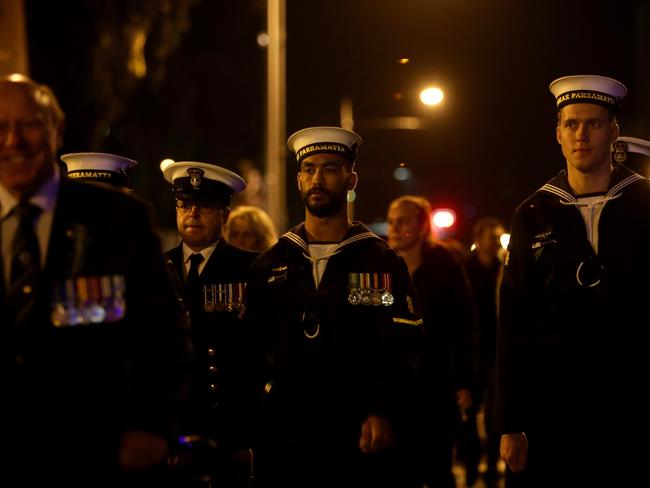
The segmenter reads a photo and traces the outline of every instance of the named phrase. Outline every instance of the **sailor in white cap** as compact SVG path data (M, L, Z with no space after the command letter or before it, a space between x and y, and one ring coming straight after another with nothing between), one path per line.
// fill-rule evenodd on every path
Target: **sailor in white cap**
M255 365L268 355L273 357L271 376L273 386L265 403L268 425L261 443L262 448L256 464L256 478L265 486L339 486L344 479L349 486L406 486L407 470L388 471L396 464L389 462L396 428L404 419L400 406L409 404L407 395L400 396L391 385L408 385L413 371L407 358L412 358L421 330L421 321L413 309L412 290L405 263L386 243L361 223L348 221L346 194L355 187L358 178L353 169L362 140L356 133L337 127L311 127L297 132L288 138L288 146L298 161L297 183L305 208L305 221L285 234L252 265L247 297L246 320L259 344L250 350L259 354L249 362Z
M631 155L635 154L650 158L650 141L633 137L620 136L612 147L613 153L613 158L616 163L625 163L632 157Z
M257 253L238 248L227 243L222 236L222 230L229 217L232 195L245 189L246 183L239 175L223 167L203 162L165 160L160 166L165 180L171 184L176 206L177 227L182 239L180 244L166 253L169 266L173 267L179 289L189 309L194 347L198 365L194 384L181 421L183 435L200 435L204 445L218 445L219 449L210 465L214 468L208 474L217 486L250 486L250 457L243 438L251 422L244 409L238 408L233 392L245 384L246 379L236 364L240 355L234 347L238 344L234 335L241 327L239 318L246 288L246 273Z
M306 158L313 154L321 153L338 154L345 158L354 165L357 158L357 151L362 143L361 137L353 131L337 127L312 127L298 131L290 136L287 142L289 149L294 153L299 164Z
M555 96L558 111L567 105L583 103L601 105L611 112L616 112L620 105L621 100L627 95L627 88L619 81L608 77L596 75L575 75L558 78L549 85L550 92Z
M501 452L513 472L525 469L532 486L594 486L615 478L618 486L626 485L622 478L629 475L633 481L646 473L637 471L646 464L631 462L635 455L633 446L640 419L630 413L626 398L648 380L646 327L650 320L647 298L650 294L650 261L647 257L647 244L650 240L650 182L622 164L613 164L611 148L620 134L615 114L627 92L625 85L614 79L593 74L562 77L549 84L558 110L556 136L567 166L520 205L515 212L500 293L500 322L498 332L496 422L497 430L502 433Z
M78 153L69 153L61 156L61 160L67 165L67 177L87 181L105 183L124 189L131 189L131 174L137 162L131 159L121 156L107 153L93 152L82 152Z
M650 141L634 137L620 136L612 147L612 157L615 163L624 163L631 168L636 170L641 174L646 177L650 176Z
M290 150L295 153L299 167L298 178L298 187L306 207L308 220L312 214L316 218L345 214L345 219L333 219L330 223L337 223L339 227L338 231L348 226L346 209L347 193L356 187L357 175L353 170L357 157L357 151L362 142L361 137L352 131L337 127L311 127L299 131L290 136L287 143ZM317 176L315 185L308 184Z

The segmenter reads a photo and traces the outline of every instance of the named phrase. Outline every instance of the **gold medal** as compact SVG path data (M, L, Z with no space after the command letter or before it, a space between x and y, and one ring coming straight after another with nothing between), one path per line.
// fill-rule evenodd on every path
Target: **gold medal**
M361 302L361 298L359 286L360 286L360 273L349 273L349 277L348 288L349 289L348 302L353 305L359 305Z
M61 327L67 325L69 318L65 308L62 303L55 304L50 316L52 324L56 327Z
M360 292L361 300L361 304L366 305L372 305L372 300L370 288L370 273L361 273L361 288Z
M383 306L391 306L394 302L394 297L390 292L386 291L382 294L381 301Z
M381 304L384 306L389 306L393 305L394 301L394 297L391 292L391 278L392 278L390 273L382 273L382 282L383 292L381 296Z
M89 295L91 304L89 308L89 318L91 323L100 323L104 321L106 317L106 312L101 303L100 278L96 277L91 277L88 279Z
M225 310L224 299L224 292L222 283L217 285L218 295L215 301L215 310L219 312L223 312Z
M67 279L65 282L65 302L67 318L67 325L75 326L83 323L83 316L76 307L78 297L75 288L75 284L73 279Z
M358 288L351 288L348 297L348 302L353 305L359 305L361 302L361 296Z
M226 303L226 309L229 313L230 312L234 311L235 308L234 303L234 295L233 284L229 283L225 285L227 291L226 296L227 294Z
M64 305L65 295L65 290L61 282L55 282L53 290L52 309L50 316L51 322L56 327L66 326L68 319L66 309Z
M204 303L203 308L206 313L212 313L215 309L214 296L213 289L214 285L208 288L205 284L203 288L204 299Z

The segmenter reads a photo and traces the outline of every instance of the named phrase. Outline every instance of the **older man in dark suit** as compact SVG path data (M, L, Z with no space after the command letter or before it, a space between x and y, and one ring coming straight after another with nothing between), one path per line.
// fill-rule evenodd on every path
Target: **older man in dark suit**
M0 240L2 247L0 291L0 314L3 334L2 363L6 376L3 392L5 452L2 475L14 479L14 486L34 486L43 481L70 486L125 486L124 473L132 478L160 468L167 460L175 412L184 392L191 358L186 325L178 321L178 306L150 220L147 206L124 193L67 179L55 159L62 140L64 114L50 89L19 74L0 79Z

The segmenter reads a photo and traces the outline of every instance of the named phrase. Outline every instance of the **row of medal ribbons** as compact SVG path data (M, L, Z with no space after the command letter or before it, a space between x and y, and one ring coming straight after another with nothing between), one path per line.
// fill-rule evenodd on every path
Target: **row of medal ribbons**
M229 312L240 310L242 306L246 287L246 283L242 282L240 283L224 283L208 285L204 285L203 290L204 306L203 304L204 311L209 313L217 311L220 312L225 310Z
M360 305L389 306L394 303L394 297L392 293L392 281L390 273L349 273L348 292L349 290L348 302L353 305Z
M51 321L54 326L59 327L74 326L118 321L124 317L126 310L126 304L124 299L125 289L124 275L105 275L103 276L79 276L54 283L52 303Z

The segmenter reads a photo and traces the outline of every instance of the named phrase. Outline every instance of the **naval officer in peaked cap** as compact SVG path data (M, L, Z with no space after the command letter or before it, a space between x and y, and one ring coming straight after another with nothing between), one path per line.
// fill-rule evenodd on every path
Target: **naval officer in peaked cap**
M410 403L409 387L415 374L415 351L422 324L413 307L413 293L405 263L386 243L361 223L349 221L346 206L347 192L355 188L358 177L354 169L362 139L355 132L337 127L311 127L297 132L288 138L288 147L296 156L298 189L305 207L305 220L282 236L278 242L255 261L251 270L245 315L251 364L256 364L266 357L272 357L270 390L263 404L264 429L256 462L256 479L264 486L383 486L408 486L410 471L398 468L397 456L405 405Z
M246 380L239 366L238 337L246 283L247 271L257 254L228 244L222 236L223 227L228 220L232 195L245 189L246 183L239 175L225 168L204 162L182 161L164 161L160 167L166 181L171 184L172 195L176 202L176 220L182 243L167 252L168 263L174 269L178 285L189 309L197 366L188 404L182 418L182 427L185 434L199 436L210 444L214 442L219 446L218 451L208 455L208 464L212 468L208 474L217 485L233 487L248 486L251 473L251 458L248 454L251 417L239 402L239 390Z
M629 414L635 392L647 382L647 325L650 321L647 298L650 294L650 264L646 250L650 235L650 182L622 164L613 164L611 148L619 136L617 114L628 89L616 79L595 75L576 75L557 79L549 85L557 106L556 136L567 167L530 196L515 211L500 293L500 321L498 329L496 427L502 433L501 452L513 472L525 470L530 486L554 486L627 485L625 478L635 480L646 474L635 450L637 433L648 428L646 416Z

